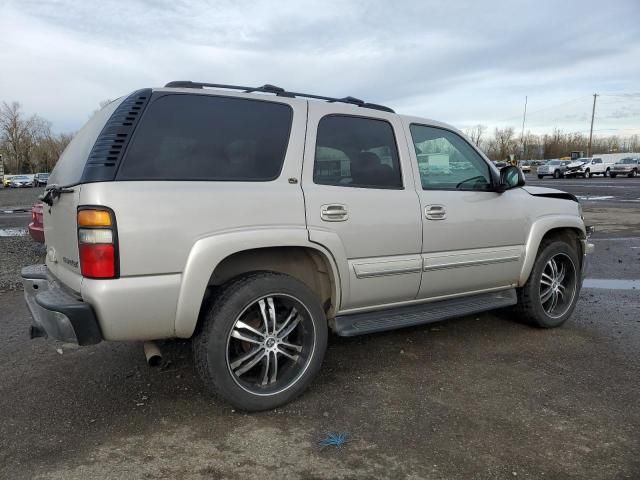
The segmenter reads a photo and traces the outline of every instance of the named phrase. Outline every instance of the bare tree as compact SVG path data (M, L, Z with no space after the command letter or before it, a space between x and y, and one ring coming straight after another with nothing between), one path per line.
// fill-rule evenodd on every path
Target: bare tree
M0 151L3 155L7 172L18 173L41 171L50 171L72 137L67 134L56 135L51 132L51 122L36 115L26 118L21 109L21 105L17 102L8 103L4 102L0 105Z
M481 147L482 137L487 128L486 126L481 124L476 125L466 129L465 133L472 141L477 147Z
M28 159L28 155L31 145L31 140L32 134L36 120L35 116L25 120L20 103L14 101L10 104L3 102L0 106L0 140L3 144L3 149L6 153L7 157L7 164L10 170L20 171L23 165Z

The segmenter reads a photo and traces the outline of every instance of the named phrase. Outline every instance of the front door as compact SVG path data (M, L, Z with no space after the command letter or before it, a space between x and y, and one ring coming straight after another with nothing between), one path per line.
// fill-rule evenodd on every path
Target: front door
M310 241L323 245L335 255L341 271L342 303L338 308L342 312L368 307L386 305L414 299L418 293L422 264L421 253L422 231L419 202L415 192L408 148L400 121L397 116L377 110L310 101L302 182Z
M419 177L415 185L420 198L423 227L423 276L418 297L424 299L469 294L512 286L517 282L524 257L524 248L530 221L525 207L528 193L521 189L508 190L502 194L492 191L495 181L488 161L460 135L445 128L407 122L406 126L415 150L412 154Z

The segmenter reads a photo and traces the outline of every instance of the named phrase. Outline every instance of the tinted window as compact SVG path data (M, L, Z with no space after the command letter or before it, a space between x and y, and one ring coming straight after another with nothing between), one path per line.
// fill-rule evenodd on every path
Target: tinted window
M81 179L87 160L97 138L101 131L116 109L123 102L125 96L108 104L94 114L91 118L74 137L63 152L51 173L50 180L50 184L54 184L63 186L77 184Z
M392 126L386 121L374 119L339 115L331 115L322 118L318 125L314 169L314 183L328 185L369 188L402 189L402 184L398 153Z
M485 191L491 189L491 176L488 163L460 136L448 130L413 124L410 129L417 157L420 176L423 189L427 190L438 189L480 190Z
M203 95L168 95L159 98L149 105L135 133L117 178L121 180L163 180L190 180L263 181L275 179L279 175L285 156L292 119L292 109L287 105L270 102Z

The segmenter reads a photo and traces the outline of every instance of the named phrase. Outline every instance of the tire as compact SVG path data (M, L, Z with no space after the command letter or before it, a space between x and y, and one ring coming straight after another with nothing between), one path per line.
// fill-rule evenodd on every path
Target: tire
M610 177L612 178L616 178L617 174L615 173L611 173L610 171Z
M560 239L542 242L531 273L525 285L517 290L518 302L516 310L524 320L533 325L542 328L555 328L563 324L572 314L578 299L582 282L579 259L578 254L573 247ZM559 265L564 265L563 287L564 294L554 293L551 286L553 282L548 280L552 271L549 266L552 259L556 264L556 274L563 270ZM554 296L556 300L556 309L549 309L553 304ZM554 291L560 291L560 287ZM552 293L548 293L551 289Z
M610 176L610 168L607 168L603 175L605 178Z
M635 168L629 175L630 178L635 178L637 175L637 171Z
M538 179L543 179L543 175L537 175Z
M586 170L584 174L584 178L586 179L590 179L591 178L591 174L590 170Z
M555 170L553 176L555 179L559 179L561 176L561 174L559 170Z
M257 272L233 279L219 290L214 301L204 308L200 323L192 343L195 367L202 380L214 394L239 409L247 411L258 411L276 408L291 401L304 391L319 371L325 354L328 334L325 314L318 298L305 284L290 276L271 272ZM270 324L275 315L275 324Z

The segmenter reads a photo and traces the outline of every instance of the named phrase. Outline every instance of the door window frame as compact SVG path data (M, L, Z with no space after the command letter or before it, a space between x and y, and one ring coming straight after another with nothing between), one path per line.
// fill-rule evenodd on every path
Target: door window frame
M416 170L416 187L421 191L427 192L432 191L448 191L465 192L488 193L495 193L494 190L499 183L499 172L496 168L477 147L467 140L458 132L453 129L437 125L431 125L414 121L408 122L407 137L410 149L410 154L413 159L413 163ZM473 151L477 153L480 158L487 166L490 178L490 189L486 190L463 189L442 187L432 188L425 189L422 184L422 179L420 175L418 158L415 149L415 145L411 131L412 126L424 127L441 130L454 134L462 141L468 145Z
M313 184L322 187L339 187L360 188L372 190L392 190L394 191L405 190L404 176L402 165L402 159L397 136L395 130L394 125L387 119L369 116L344 113L336 113L324 114L319 118L315 126L315 141L312 162L312 171L311 177ZM393 138L396 153L399 179L400 179L400 186L389 187L375 186L364 186L344 184L332 184L316 183L315 178L316 155L318 144L318 132L321 122L327 117L346 117L377 121L386 123L390 127Z

